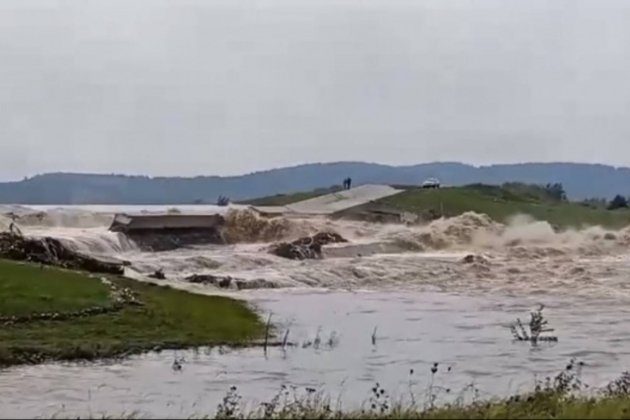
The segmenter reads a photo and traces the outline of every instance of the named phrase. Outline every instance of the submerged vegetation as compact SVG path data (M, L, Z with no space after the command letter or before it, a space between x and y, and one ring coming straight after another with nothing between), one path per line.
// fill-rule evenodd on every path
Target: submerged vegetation
M530 313L530 322L528 323L529 333L525 328L519 317L516 322L509 327L515 340L520 341L525 341L530 342L534 345L540 342L546 341L549 342L555 342L559 340L557 336L542 335L543 333L554 332L552 328L547 327L548 322L544 317L542 312L545 306L541 304L537 310Z
M239 301L224 297L197 295L174 289L112 276L106 278L44 266L0 260L0 366L27 363L37 363L48 360L89 360L127 355L149 350L172 349L218 345L246 345L265 336L265 325L255 312Z
M247 409L236 387L232 387L218 406L214 418L226 419L235 418L266 419L303 419L307 418L330 419L460 419L514 419L561 418L627 418L630 411L630 373L626 372L600 390L591 390L581 379L584 362L572 358L564 369L555 376L536 381L534 387L530 392L505 398L479 399L479 391L473 383L457 393L437 380L438 376L450 373L453 367L433 363L427 373L429 377L427 388L419 392L415 389L414 368L409 373L408 397L395 399L377 382L371 389L369 395L360 409L344 409L340 400L334 401L325 394L311 387L302 388L282 386L279 392L268 401L262 403L257 407ZM511 328L514 338L519 341L527 341L534 345L544 341L555 342L557 337L542 334L552 331L542 313L545 306L541 305L531 313L528 333L519 318Z
M313 387L281 386L277 393L267 400L253 405L246 401L235 385L229 388L213 413L194 415L188 418L245 419L503 419L569 419L628 418L630 411L630 372L625 372L602 388L592 389L581 379L585 363L576 359L572 359L559 373L534 382L533 388L528 392L501 398L480 399L480 390L472 383L462 389L454 390L448 386L448 376L452 370L452 366L433 363L416 379L417 372L410 368L407 395L391 395L380 383L375 383L366 393L364 403L357 408L344 408L341 398L334 399L324 392ZM531 342L533 346L542 341L555 341L542 333L551 332L542 313L544 306L530 313L529 332L525 332L525 328L519 319L512 330L517 340ZM176 358L173 362L172 370L178 372L185 368L185 360ZM101 418L144 418L140 412L129 415ZM417 383L426 383L425 388L416 388ZM320 341L319 330L315 341ZM269 329L269 320L264 328Z

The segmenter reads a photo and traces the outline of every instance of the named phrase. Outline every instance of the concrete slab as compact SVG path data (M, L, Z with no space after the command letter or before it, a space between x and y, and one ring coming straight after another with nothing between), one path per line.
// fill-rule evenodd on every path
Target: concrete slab
M249 208L264 216L280 216L290 212L290 210L285 206L250 206Z
M171 230L194 229L211 229L215 228L223 223L223 216L216 214L203 215L199 214L133 214L135 215L120 213L115 215L114 219L109 229L118 232Z
M387 185L379 185L367 184L350 189L328 194L285 206L289 212L304 215L329 215L387 197L403 192Z

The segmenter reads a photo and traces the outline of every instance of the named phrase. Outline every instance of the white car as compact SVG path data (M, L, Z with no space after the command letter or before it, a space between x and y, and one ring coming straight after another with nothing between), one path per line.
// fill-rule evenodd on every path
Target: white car
M440 181L436 178L429 178L422 183L422 188L440 188Z

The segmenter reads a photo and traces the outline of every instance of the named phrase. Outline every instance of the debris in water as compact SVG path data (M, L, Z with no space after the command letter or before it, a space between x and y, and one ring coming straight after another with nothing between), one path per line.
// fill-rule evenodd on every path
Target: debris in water
M322 257L322 246L333 243L344 243L348 241L339 234L332 232L320 232L312 236L303 237L290 243L284 242L273 245L270 250L270 253L284 258L301 260L308 259L318 259Z
M541 304L537 310L530 313L529 334L526 330L520 319L517 319L515 323L510 326L511 333L517 341L528 341L535 345L536 344L541 341L554 342L558 342L558 337L554 336L541 336L542 333L551 332L555 330L551 328L546 328L548 321L544 317L542 313L545 305Z
M162 268L160 268L153 273L148 276L148 277L160 280L162 280L166 279L166 277L164 273Z
M483 265L488 264L488 259L480 255L468 254L460 261L463 263L467 264L471 264L475 263Z
M182 356L182 358L175 358L173 362L172 367L173 371L180 371L182 370L185 360Z
M217 286L223 288L229 288L232 282L233 278L230 276L224 276L208 274L194 274L185 278L186 281L193 283L209 284Z
M20 261L26 261L72 269L83 270L96 273L102 273L120 275L124 274L124 268L122 262L111 259L98 258L82 254L72 250L66 246L58 239L50 237L36 238L30 238L9 232L0 232L0 257Z

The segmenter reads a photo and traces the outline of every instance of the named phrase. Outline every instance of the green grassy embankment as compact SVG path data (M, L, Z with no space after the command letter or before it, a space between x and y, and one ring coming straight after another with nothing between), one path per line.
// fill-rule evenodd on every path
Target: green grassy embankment
M112 292L112 288L97 278L86 274L45 267L0 260L0 366L56 360L97 359L133 354L153 349L184 348L212 345L245 345L264 336L265 325L257 315L242 302L224 297L197 295L174 289L121 278L108 278L118 292L135 298L119 301ZM95 308L95 313L81 313Z
M524 214L560 227L578 227L596 225L612 228L618 228L630 225L630 209L609 210L605 208L580 203L554 199L546 195L543 188L521 184L512 184L505 186L495 186L475 184L469 186L432 189L409 188L399 194L380 200L376 203L403 211L419 214L425 220L430 220L441 215L448 217L456 216L468 211L486 214L494 220L501 222L506 222L515 215ZM323 194L313 192L286 195L282 196L282 204L288 204ZM251 201L261 205L276 205L276 199L272 196Z
M599 225L612 228L619 228L630 224L630 210L626 209L608 210L604 208L593 208L580 203L565 201L558 201L516 193L500 187L492 188L470 187L461 187L445 188L437 190L411 190L383 199L380 203L404 210L421 214L431 212L449 217L456 216L468 211L486 214L494 220L501 222L506 222L515 215L522 214L528 215L537 220L542 220L561 227L577 227L595 225Z

